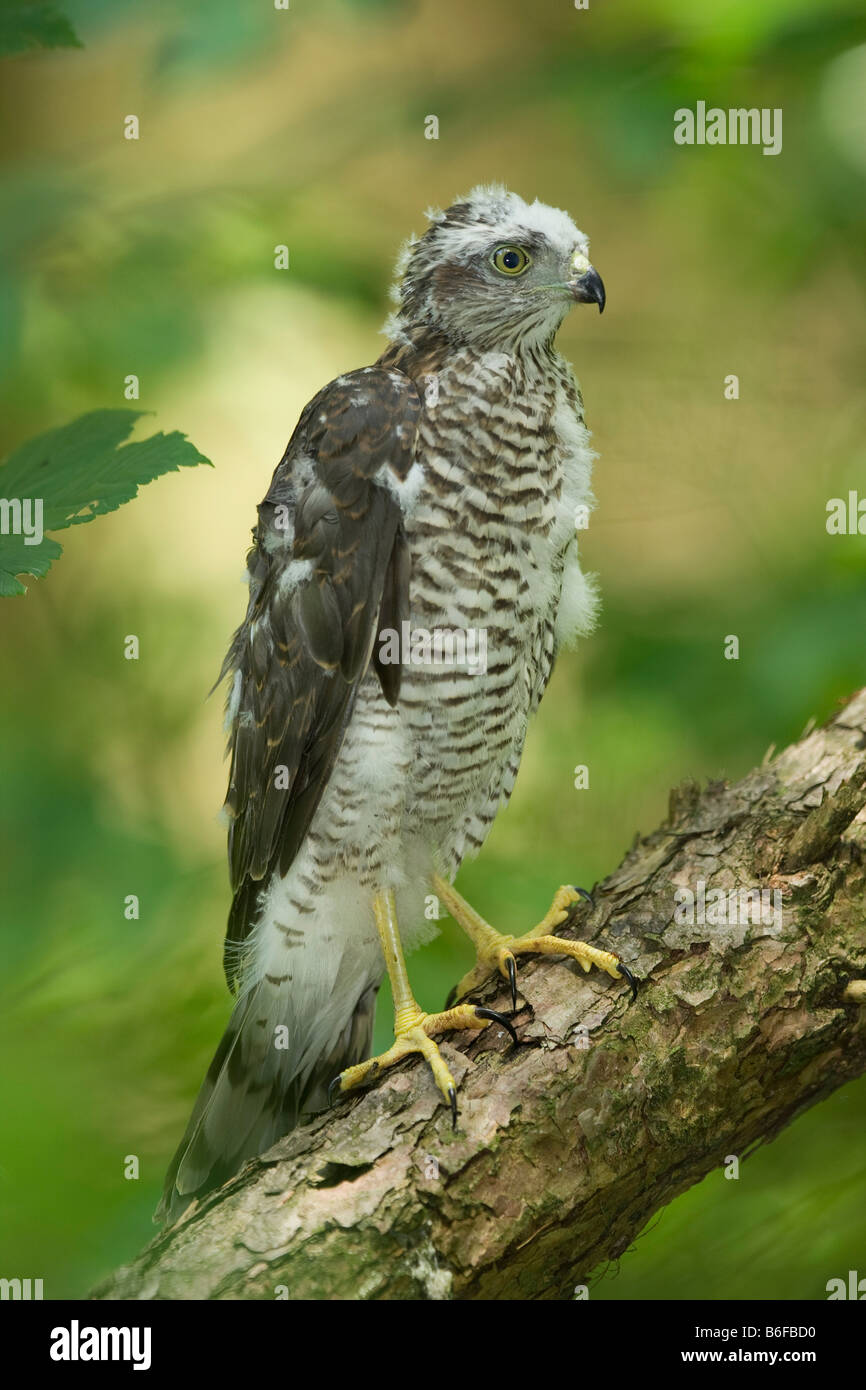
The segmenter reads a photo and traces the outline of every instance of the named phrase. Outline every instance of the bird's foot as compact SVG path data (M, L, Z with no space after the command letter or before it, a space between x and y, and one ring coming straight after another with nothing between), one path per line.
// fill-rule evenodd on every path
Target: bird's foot
M451 1109L453 1128L457 1125L457 1092L453 1077L431 1035L451 1031L486 1028L492 1022L496 1022L509 1032L513 1041L517 1042L516 1034L509 1020L492 1010L470 1004L462 1004L439 1013L427 1014L418 1008L407 1011L395 1021L395 1042L383 1053L346 1069L335 1078L329 1090L329 1103L337 1096L360 1087L411 1054L419 1053L426 1059L439 1089Z
M538 924L522 936L503 935L474 915L471 934L476 945L477 959L475 967L462 978L453 997L463 998L480 988L491 973L497 972L510 983L513 1009L517 1009L517 980L516 957L520 955L564 955L576 960L586 973L595 965L615 979L624 978L630 984L633 1000L637 994L636 979L615 953L599 949L585 942L565 940L552 934L570 918L572 908L582 899L593 901L585 890L566 885L558 889L548 911ZM449 904L449 909L459 922L454 904ZM479 932L479 924L487 929Z

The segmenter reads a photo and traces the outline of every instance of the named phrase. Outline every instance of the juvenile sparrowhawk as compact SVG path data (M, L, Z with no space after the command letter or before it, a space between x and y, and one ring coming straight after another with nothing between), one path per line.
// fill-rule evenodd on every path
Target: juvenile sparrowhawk
M170 1170L159 1215L171 1218L328 1101L329 1086L346 1092L413 1051L423 1054L456 1118L456 1086L432 1037L449 1029L483 1028L502 1017L466 1001L440 1014L424 1014L411 993L403 955L436 933L424 910L431 894L471 936L479 959L456 993L464 1000L496 969L515 986L515 957L525 953L565 955L634 982L615 954L553 935L577 896L561 888L543 922L523 937L500 936L451 887L463 859L477 854L514 785L530 717L543 696L560 644L591 630L596 606L594 586L581 572L575 527L591 506L591 450L579 389L553 338L574 302L606 303L602 281L588 260L586 239L565 212L493 187L479 187L441 214L401 251L387 346L375 365L336 378L306 405L261 506L248 559L250 603L226 658L231 767L227 801L232 901L224 964L237 1001ZM376 993L387 968L395 1001L395 1042L385 1054L368 1061Z

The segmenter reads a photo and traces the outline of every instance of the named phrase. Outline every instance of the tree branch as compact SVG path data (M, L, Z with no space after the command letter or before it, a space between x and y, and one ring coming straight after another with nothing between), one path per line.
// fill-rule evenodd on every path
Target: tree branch
M435 1299L566 1298L600 1263L622 1254L653 1213L713 1169L771 1139L799 1113L866 1068L866 880L866 689L835 718L731 786L686 784L671 793L669 821L635 846L595 894L596 907L580 906L572 932L617 951L642 982L638 1000L598 971L584 976L574 963L521 961L519 978L524 1002L516 1021L523 1045L513 1050L498 1028L440 1044L460 1086L460 1124L455 1134L427 1068L414 1058L365 1093L292 1133L151 1243L131 1266L116 1271L92 1296L103 1299ZM781 894L781 917L744 922L741 902L725 901L725 921L708 901L701 921L699 879L711 889L764 889ZM507 987L491 980L483 1001L508 1010ZM693 922L682 907L680 888L697 895Z

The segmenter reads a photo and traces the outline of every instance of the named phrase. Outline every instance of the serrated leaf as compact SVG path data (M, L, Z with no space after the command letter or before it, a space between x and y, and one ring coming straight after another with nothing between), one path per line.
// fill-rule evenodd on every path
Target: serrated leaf
M38 501L41 501L41 526L44 533L91 521L94 517L114 510L135 497L140 487L169 472L209 462L181 432L158 433L146 439L124 444L138 419L146 412L118 409L93 411L67 425L44 433L18 447L0 469L0 596L20 595L27 591L16 575L25 574L42 577L62 551L60 544L44 535L34 545ZM10 506L15 498L21 505L21 518L28 516L30 535L11 533L16 517ZM25 499L29 499L29 514L24 511Z

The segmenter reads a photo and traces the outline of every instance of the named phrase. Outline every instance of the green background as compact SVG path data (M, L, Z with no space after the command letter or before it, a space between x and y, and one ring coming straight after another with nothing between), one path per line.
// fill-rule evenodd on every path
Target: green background
M583 544L586 566L600 573L605 607L599 632L562 660L530 737L514 800L459 886L489 919L512 931L536 922L560 881L594 882L665 815L668 789L684 777L737 777L864 681L866 537L826 534L826 501L866 485L863 370L866 179L866 27L861 4L804 0L593 0L584 12L561 0L423 0L422 4L292 0L290 11L230 0L139 5L82 0L62 6L84 46L0 59L0 451L93 407L124 406L124 377L138 374L147 428L183 429L216 466L160 479L121 512L65 533L64 553L48 577L0 607L0 845L3 1008L0 1041L0 1275L44 1278L46 1296L78 1295L145 1243L162 1178L229 1010L219 956L229 894L218 810L225 790L221 698L205 700L245 601L241 578L254 512L304 401L327 380L378 355L394 253L428 208L492 179L569 210L586 233L609 296L606 314L572 313L559 338L580 377L597 452L597 509ZM826 1280L866 1266L866 1081L846 1087L749 1160L734 1183L717 1171L666 1210L592 1289L591 1297L823 1298ZM757 147L676 147L672 112L701 99L710 105L783 108L783 153L770 158ZM450 926L409 964L421 1004L437 1007L470 960L464 940ZM573 790L573 767L589 765L590 789ZM274 269L274 246L290 246L291 270ZM739 635L740 660L722 658L726 635ZM140 140L122 138L126 115L140 117ZM140 1180L124 1180L124 1156L139 1156ZM140 637L140 660L123 659L126 635ZM140 920L125 920L124 898L140 895ZM728 373L740 377L739 400L722 395ZM429 114L440 118L439 140L424 139ZM384 1000L377 1041L391 1031Z

